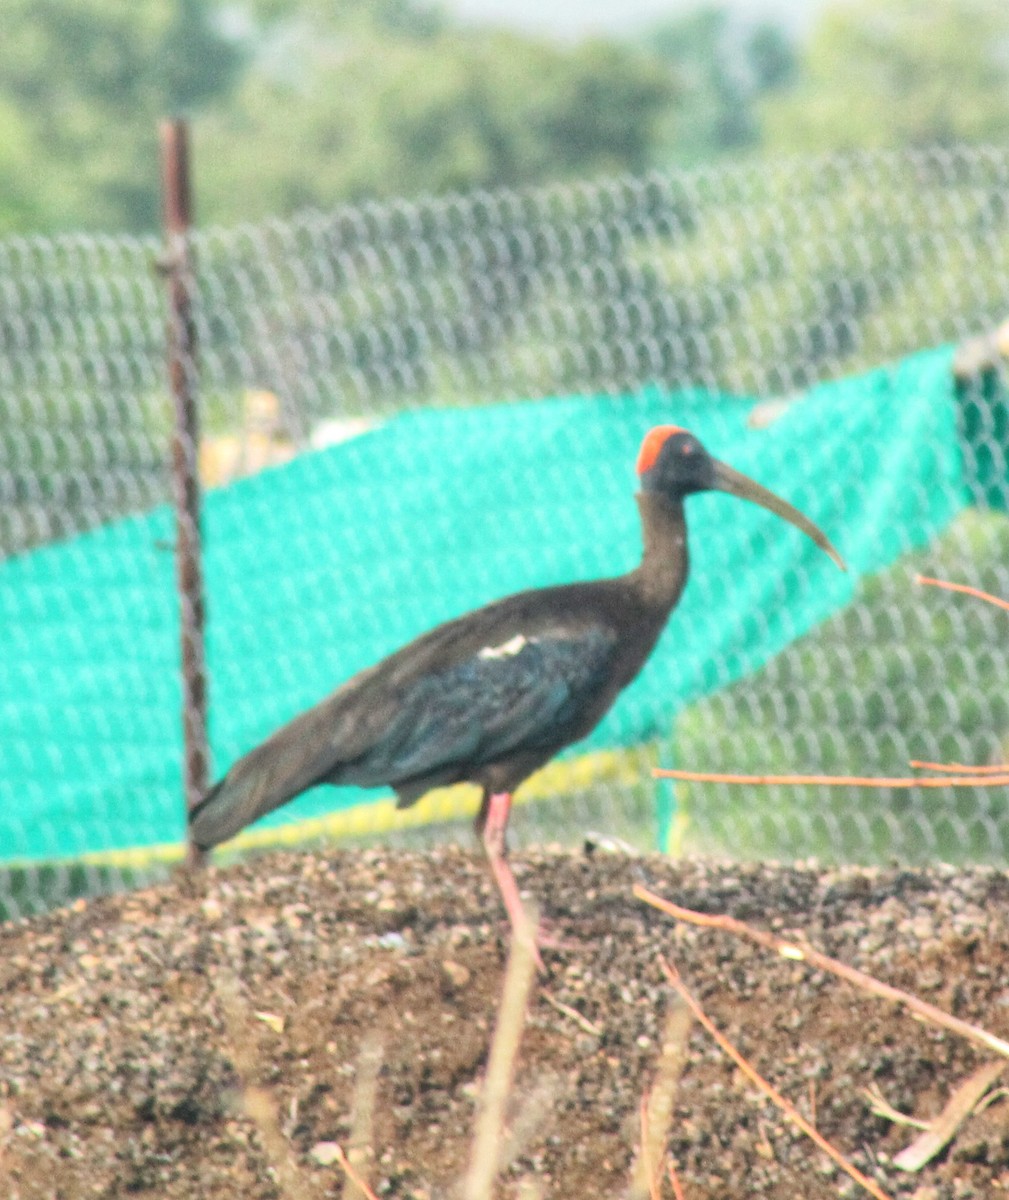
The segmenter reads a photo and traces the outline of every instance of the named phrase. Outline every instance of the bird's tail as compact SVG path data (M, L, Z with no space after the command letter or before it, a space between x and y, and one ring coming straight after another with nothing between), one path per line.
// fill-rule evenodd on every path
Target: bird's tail
M227 783L226 776L209 789L201 799L190 811L188 815L189 833L190 839L199 849L206 850L231 836L233 832L220 832L232 823L222 821L231 806L222 799L222 793Z
M259 817L279 807L320 780L320 771L316 763L299 752L298 740L289 734L298 730L287 727L234 764L224 777L212 787L190 811L188 819L190 840L200 849L207 850L232 837Z

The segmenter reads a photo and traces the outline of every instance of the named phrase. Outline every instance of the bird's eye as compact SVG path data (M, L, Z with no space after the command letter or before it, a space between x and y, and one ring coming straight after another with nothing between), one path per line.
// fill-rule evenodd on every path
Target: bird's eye
M694 451L694 447L693 443L689 442L683 442L681 449L681 453L684 455L691 455Z

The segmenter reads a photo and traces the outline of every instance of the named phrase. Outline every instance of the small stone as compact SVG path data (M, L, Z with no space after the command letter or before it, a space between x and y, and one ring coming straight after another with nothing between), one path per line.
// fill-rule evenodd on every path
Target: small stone
M341 1156L341 1149L339 1143L332 1141L322 1141L313 1146L308 1155L317 1165L328 1166L338 1161Z
M462 990L468 985L471 979L471 972L467 967L455 961L446 959L442 963L442 970L450 987L456 990Z

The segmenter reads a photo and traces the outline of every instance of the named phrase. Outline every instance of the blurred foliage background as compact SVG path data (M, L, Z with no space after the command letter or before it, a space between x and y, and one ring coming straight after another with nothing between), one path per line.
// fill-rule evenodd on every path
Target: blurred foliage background
M166 114L187 114L195 125L199 222L228 224L362 199L563 180L787 153L998 141L1009 124L1009 6L1002 0L858 0L778 8L761 18L752 5L674 5L664 19L603 34L565 39L477 22L424 0L109 0L0 0L0 232L87 230L148 231L158 224L156 120Z

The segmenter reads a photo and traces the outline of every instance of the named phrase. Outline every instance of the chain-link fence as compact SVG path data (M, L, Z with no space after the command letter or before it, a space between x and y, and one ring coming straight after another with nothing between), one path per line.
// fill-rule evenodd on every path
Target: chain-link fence
M820 159L362 207L192 236L204 486L211 739L217 773L280 723L382 653L439 620L523 586L630 568L636 556L632 447L654 417L700 425L714 452L783 491L820 521L858 569L840 592L773 519L736 515L731 501L692 501L693 578L647 689L629 695L599 739L533 785L513 824L519 838L573 840L591 828L653 846L657 802L674 846L746 856L818 855L833 860L1003 859L1009 840L1009 817L1001 789L901 793L780 789L756 795L721 786L665 788L650 777L652 765L892 773L912 758L982 762L1009 758L1009 645L995 610L914 588L919 568L1009 594L1007 424L997 333L1009 307L1009 151L967 149ZM145 870L182 832L178 641L169 468L173 412L165 375L165 315L157 239L65 237L0 240L0 862L0 908L17 912ZM390 836L389 807L356 798L339 831ZM849 391L812 386L859 375L895 363ZM323 829L332 791L299 810ZM437 799L421 819L460 815L456 801ZM688 667L688 647L719 647Z

